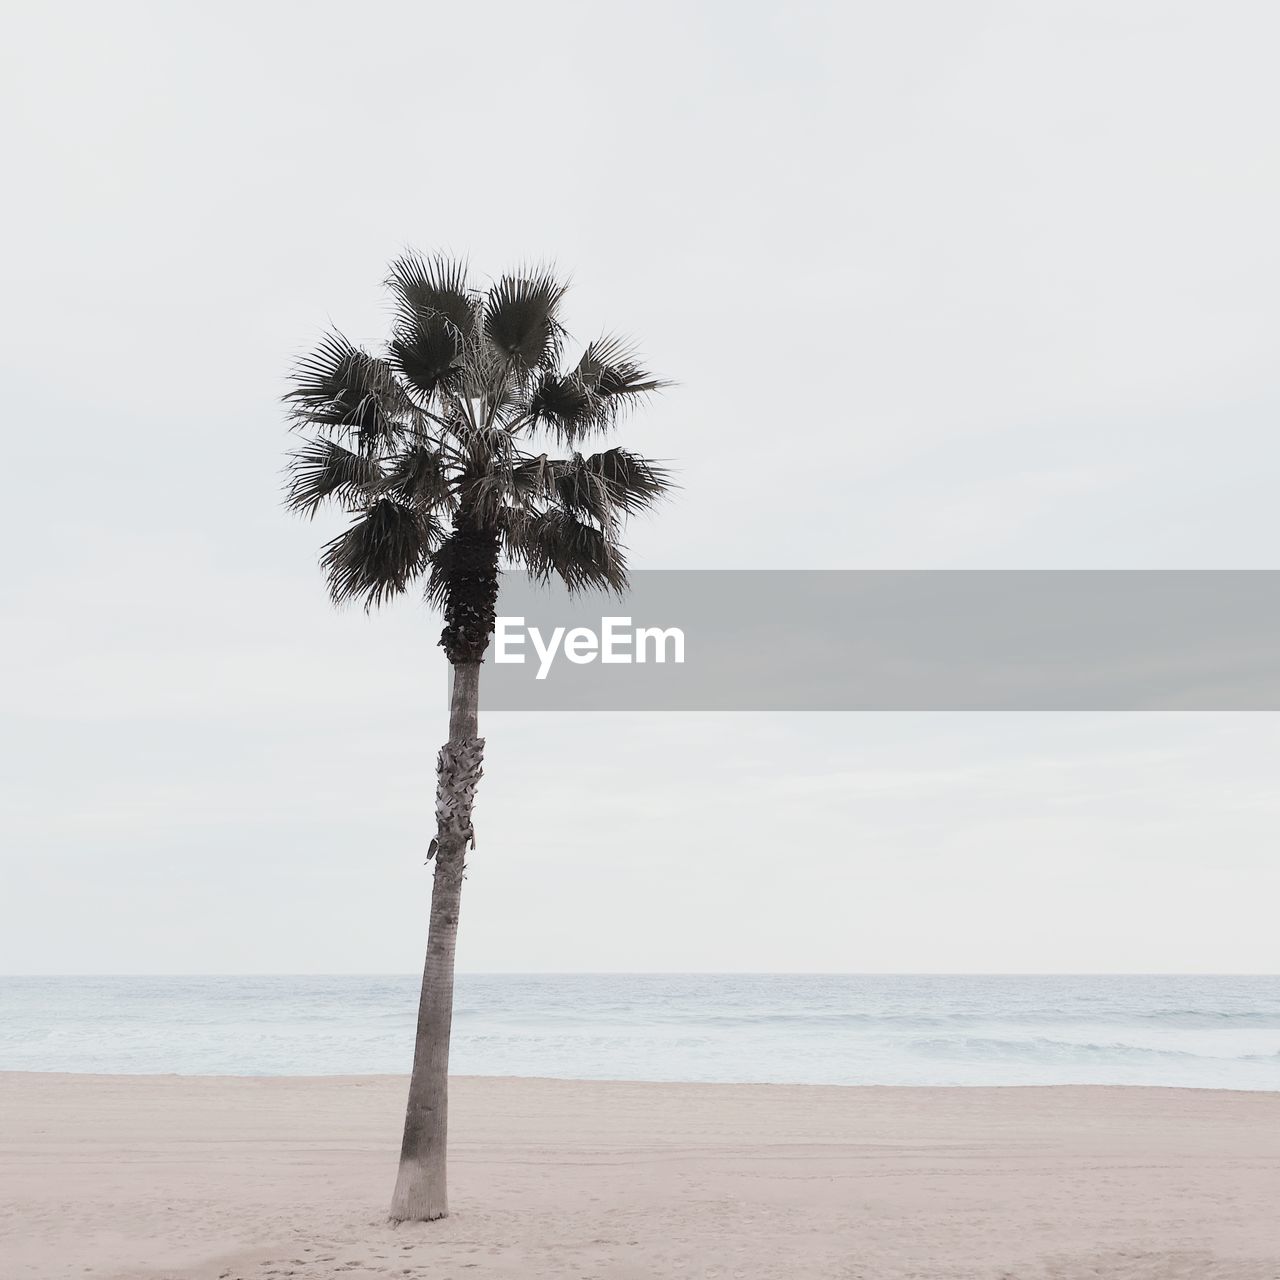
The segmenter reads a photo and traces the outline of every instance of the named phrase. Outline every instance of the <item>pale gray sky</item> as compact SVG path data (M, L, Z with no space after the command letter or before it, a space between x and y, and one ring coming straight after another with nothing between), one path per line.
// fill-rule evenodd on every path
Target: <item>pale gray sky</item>
M26 6L10 15L0 74L7 197L0 248L7 463L1 972L417 970L422 958L433 757L443 730L438 623L411 602L373 619L330 611L313 561L324 532L278 512L284 372L330 321L364 342L383 334L385 263L405 245L467 252L481 272L551 256L575 275L569 318L580 335L622 327L679 386L627 431L629 443L678 462L684 492L659 518L633 527L633 561L646 567L1279 567L1275 351L1280 332L1278 11L1268 3L1160 3L159 5ZM1276 970L1277 721L1274 716L492 716L459 958L466 969Z

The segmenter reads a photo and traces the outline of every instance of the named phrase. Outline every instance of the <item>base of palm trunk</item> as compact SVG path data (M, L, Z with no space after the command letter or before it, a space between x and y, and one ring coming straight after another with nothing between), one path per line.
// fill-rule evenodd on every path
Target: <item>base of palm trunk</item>
M423 1162L402 1160L400 1166L389 1215L392 1222L415 1221L430 1221L446 1217L448 1213L446 1182L442 1170L434 1172Z

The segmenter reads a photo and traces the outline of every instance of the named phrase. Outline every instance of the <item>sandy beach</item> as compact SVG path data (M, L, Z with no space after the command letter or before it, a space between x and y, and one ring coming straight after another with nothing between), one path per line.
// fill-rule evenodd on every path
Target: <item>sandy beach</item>
M939 1089L637 1084L462 1078L453 1083L453 1215L443 1223L390 1227L383 1217L395 1169L404 1081L386 1077L333 1079L85 1076L16 1073L0 1075L0 1251L5 1279L208 1280L543 1277L618 1280L679 1276L704 1278L827 1277L855 1280L968 1277L995 1280L1278 1280L1280 1268L1280 1094L1125 1088Z

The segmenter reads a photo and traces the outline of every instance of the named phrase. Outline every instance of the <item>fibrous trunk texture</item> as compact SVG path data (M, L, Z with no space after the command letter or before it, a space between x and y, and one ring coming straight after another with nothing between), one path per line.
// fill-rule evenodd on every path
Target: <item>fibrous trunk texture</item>
M454 666L481 662L494 630L498 580L499 538L496 531L476 524L465 509L456 516L454 529L437 555L437 566L445 570L448 580L444 603L445 624L440 641L448 659Z
M472 813L475 792L482 770L484 741L477 736L479 661L454 665L449 738L438 757L436 850L427 953L424 969L400 1163L390 1214L394 1221L444 1218L448 1211L446 1168L448 1065L453 1001L455 948L466 850L473 840Z

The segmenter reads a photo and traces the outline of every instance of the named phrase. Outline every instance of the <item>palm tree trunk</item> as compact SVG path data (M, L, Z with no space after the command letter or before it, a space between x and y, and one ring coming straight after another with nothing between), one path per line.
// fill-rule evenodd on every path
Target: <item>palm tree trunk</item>
M437 787L437 841L427 952L423 977L399 1171L390 1212L393 1221L438 1219L448 1214L446 1171L448 1065L453 1000L455 949L466 848L473 840L471 817L475 791L481 772L484 741L477 736L479 662L454 664L449 739L439 753Z

